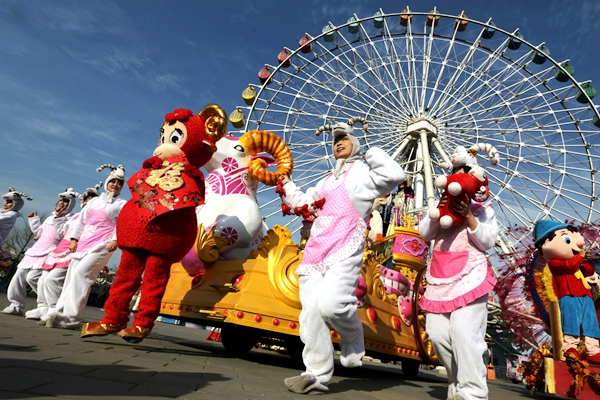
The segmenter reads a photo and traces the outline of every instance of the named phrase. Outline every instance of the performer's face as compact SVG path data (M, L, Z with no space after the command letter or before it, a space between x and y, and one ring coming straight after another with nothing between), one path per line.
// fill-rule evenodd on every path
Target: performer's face
M341 159L339 158L345 159L349 157L352 152L353 148L352 142L348 136L344 135L339 137L335 139L334 146L334 155L336 159Z
M14 204L12 200L7 200L9 199L5 200L3 205L3 209L10 209L13 205Z
M106 190L115 194L119 194L123 186L123 182L121 180L117 179L113 179L108 182L108 183L106 187Z
M59 200L55 207L55 213L57 214L61 213L66 210L69 204L69 201L67 200Z

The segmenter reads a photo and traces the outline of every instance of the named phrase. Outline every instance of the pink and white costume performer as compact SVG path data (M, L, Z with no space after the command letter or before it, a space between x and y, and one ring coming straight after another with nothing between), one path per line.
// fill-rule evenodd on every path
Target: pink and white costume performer
M104 167L113 169L105 182L105 192L89 201L85 208L81 211L80 216L74 223L69 239L77 241L76 251L71 254L72 260L68 268L62 292L56 304L55 311L46 322L46 327L69 329L79 329L82 322L82 312L87 302L92 286L95 282L100 272L109 260L116 248L116 220L126 201L119 195L125 179L125 172L122 166L115 167L106 164L98 168L100 172ZM110 191L115 180L121 182L117 193Z
M336 143L347 136L352 145L352 152L346 157L337 158L335 171L303 194L291 180L284 183L285 200L292 208L324 199L324 204L313 224L301 262L296 271L299 276L299 291L302 308L300 316L300 337L305 346L302 355L306 370L299 376L287 378L285 382L289 390L298 393L325 392L334 370L334 348L331 340L329 324L341 335L341 363L346 367L361 367L364 353L364 342L362 325L356 313L357 301L355 294L363 257L366 224L374 199L388 193L405 179L402 168L380 148L370 148L365 155L366 163L359 160L360 144L351 126L341 123L333 126L334 150L336 155Z
M14 226L19 215L18 211L24 206L24 201L22 197L32 200L33 199L23 193L17 192L12 188L9 188L9 192L2 196L5 202L3 207L0 211L0 258L7 258L10 256L2 250L2 245Z
M73 216L69 213L62 213L66 210L61 208L61 214L57 217L59 206L57 203L57 207L53 213L41 223L40 219L36 212L29 214L28 220L32 233L39 238L31 248L27 250L16 271L10 282L7 293L7 297L11 304L4 309L2 313L14 315L23 316L28 283L34 292L38 293L38 281L42 274L42 266L48 255L56 246L62 238L63 228L64 224ZM60 196L59 204L65 200Z
M426 212L419 225L419 232L423 240L428 241L436 240L427 273L427 288L420 302L421 309L427 310L426 329L437 356L446 369L449 383L447 398L451 400L459 400L488 399L488 391L486 376L486 369L482 357L487 348L485 337L487 322L487 299L496 282L492 269L488 264L486 253L495 243L499 232L494 211L491 203L468 203L461 201L456 210L468 218L463 224L445 229L440 227L439 221L432 221ZM455 171L465 167L455 165Z
M38 283L38 287L37 308L27 311L24 316L28 319L45 321L54 311L56 304L61 293L71 259L71 252L69 251L70 237L74 223L79 217L81 213L75 213L71 219L64 224L63 229L64 233L63 238L52 252L48 256L42 267L43 271ZM84 197L89 198L98 196L97 188L89 188L83 195L79 196L83 208ZM69 207L74 207L78 194L70 189L61 195L71 195Z

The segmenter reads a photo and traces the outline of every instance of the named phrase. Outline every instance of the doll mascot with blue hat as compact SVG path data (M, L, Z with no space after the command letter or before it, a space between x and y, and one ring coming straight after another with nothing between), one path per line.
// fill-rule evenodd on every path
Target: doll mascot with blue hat
M544 259L548 262L548 266L553 276L552 286L557 297L561 315L561 323L563 334L563 345L561 351L566 355L571 352L576 352L576 358L579 358L578 346L580 341L580 337L583 337L586 349L585 355L588 362L600 365L600 328L594 305L590 284L599 282L593 263L590 258L590 252L585 249L585 242L577 227L568 224L550 220L539 220L533 228L534 244Z

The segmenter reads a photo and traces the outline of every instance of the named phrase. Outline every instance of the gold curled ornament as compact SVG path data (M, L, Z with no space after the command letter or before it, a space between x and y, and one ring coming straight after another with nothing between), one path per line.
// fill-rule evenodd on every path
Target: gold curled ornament
M270 228L256 250L249 255L249 259L265 260L267 264L267 272L271 289L276 298L285 304L296 309L301 309L301 305L299 295L299 279L297 274L295 274L295 270L300 261L300 253L297 247L291 239L291 235L288 229L279 225L275 225L271 230Z
M159 186L159 188L165 191L172 191L184 186L184 181L181 176L181 172L184 168L184 163L182 162L171 163L165 160L162 165L163 169L154 170L150 172L149 177L145 179L145 182L152 187Z
M295 271L300 261L300 254L296 245L287 247L278 247L270 252L267 263L268 269L268 275L271 288L275 296L281 301L287 305L296 309L301 309L301 304L299 294L299 278Z
M197 115L205 120L205 131L208 138L215 142L226 135L227 127L227 115L223 109L217 104L212 103L205 106Z
M219 257L219 250L228 244L228 242L225 238L214 236L215 226L211 227L207 233L202 223L198 228L196 240L194 245L194 249L199 259L206 263L212 263L217 261Z
M419 302L420 298L419 289L423 284L424 278L427 269L424 265L418 272L414 283L414 287L412 297L412 321L411 329L422 360L426 363L439 364L439 360L436 354L432 344L429 340L426 330L426 316L423 310L419 306Z

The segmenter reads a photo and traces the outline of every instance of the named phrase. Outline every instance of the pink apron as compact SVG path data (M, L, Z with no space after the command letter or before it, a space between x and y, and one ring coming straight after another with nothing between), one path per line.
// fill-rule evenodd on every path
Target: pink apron
M56 232L53 223L45 223L49 220L45 220L42 224L42 230L39 236L39 238L31 248L27 250L23 258L19 264L19 268L31 269L37 269L41 268L46 256L55 248L58 241L56 237Z
M116 225L112 221L106 212L106 208L108 203L98 198L93 198L87 206L89 210L84 228L79 239L76 252L71 255L74 259L80 259L87 254L99 249L106 247L111 238L114 234Z
M323 208L319 211L311 229L310 236L305 248L301 262L296 271L297 275L324 274L330 266L345 260L357 251L358 247L364 245L366 222L356 211L345 189L345 181L353 164L348 168L343 177L336 180L331 174L325 181L320 197L326 199Z
M79 218L80 214L75 214L69 222L69 225L63 239L59 243L54 250L50 253L48 257L45 261L42 267L43 269L48 271L57 268L66 268L70 265L71 259L71 253L69 249L71 242L70 238L70 234L74 225L75 221Z
M419 304L426 311L437 313L449 313L474 301L492 290L496 282L493 271L490 267L485 253L477 249L469 240L467 229L465 223L459 226L448 228L443 237L438 239L433 250L433 256L428 267L427 276L427 289ZM472 207L473 214L476 216L483 211L480 205L475 203Z

